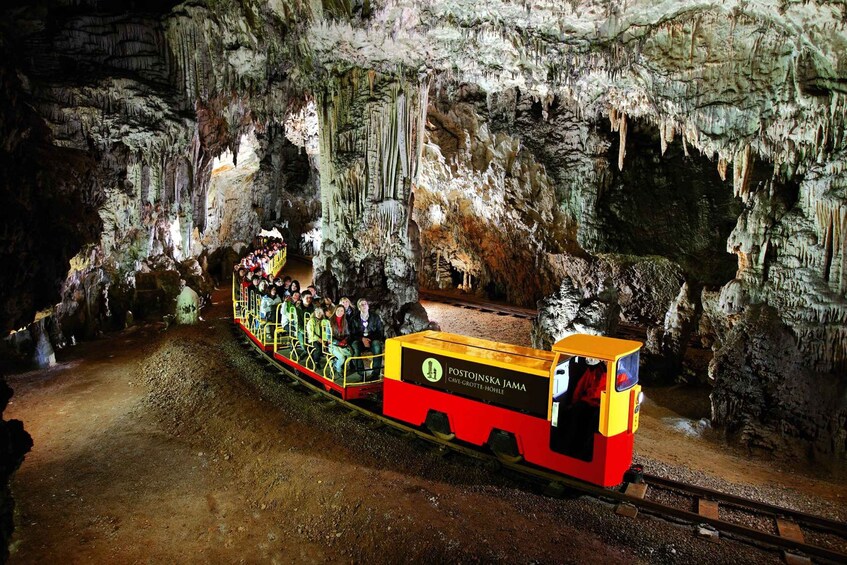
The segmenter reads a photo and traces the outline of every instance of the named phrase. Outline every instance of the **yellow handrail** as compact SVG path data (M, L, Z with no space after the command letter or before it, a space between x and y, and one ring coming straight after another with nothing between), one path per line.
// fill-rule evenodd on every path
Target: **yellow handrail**
M236 283L237 273L233 273L232 280L232 293L233 315L234 320L239 318L238 313L238 308L240 304L240 300L236 298Z
M346 389L347 384L348 370L348 364L354 360L374 360L381 357L384 358L384 352L383 354L353 357L348 357L345 361L343 375L343 385ZM362 371L362 379L361 383L375 382L379 382L383 379L379 377L373 379L367 379L365 373L368 369ZM372 367L369 371L373 371L373 364Z

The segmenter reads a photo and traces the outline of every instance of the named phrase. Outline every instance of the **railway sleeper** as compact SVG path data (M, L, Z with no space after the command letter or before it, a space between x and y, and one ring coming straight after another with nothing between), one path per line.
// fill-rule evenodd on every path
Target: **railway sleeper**
M566 495L568 491L567 487L561 483L557 481L551 481L544 487L543 494L552 498L562 498Z
M796 554L788 551L784 551L783 555L786 565L811 565L812 561L809 557Z

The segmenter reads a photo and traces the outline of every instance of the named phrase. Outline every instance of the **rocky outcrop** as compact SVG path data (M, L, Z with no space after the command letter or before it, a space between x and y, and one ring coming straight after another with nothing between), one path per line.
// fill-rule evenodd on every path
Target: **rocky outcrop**
M567 244L569 224L559 205L554 180L526 148L521 138L502 131L495 131L487 120L486 93L467 85L453 96L440 92L428 109L426 135L415 199L414 218L420 230L422 257L421 284L434 288L460 287L468 292L487 292L490 296L504 298L516 304L530 305L552 290L555 283L544 268L544 253L560 253Z
M26 454L31 450L33 443L31 436L25 431L22 423L18 420L4 420L2 416L12 395L12 391L2 376L0 376L0 561L7 562L9 555L8 547L14 530L14 512L15 504L9 484L12 476L22 463Z
M413 206L413 184L418 175L429 84L427 77L396 78L375 73L360 73L354 70L335 79L317 97L320 139L320 170L322 209L322 241L319 255L314 258L315 276L320 290L336 298L346 294L363 297L378 306L383 317L395 331L402 321L400 312L405 305L417 302L417 260L414 253L417 237L410 213Z
M712 421L753 449L773 450L795 445L798 441L814 448L816 453L844 455L847 448L847 408L844 404L842 375L820 373L798 347L798 341L779 313L771 306L761 304L748 307L722 343L710 365L709 372L715 384L712 396Z

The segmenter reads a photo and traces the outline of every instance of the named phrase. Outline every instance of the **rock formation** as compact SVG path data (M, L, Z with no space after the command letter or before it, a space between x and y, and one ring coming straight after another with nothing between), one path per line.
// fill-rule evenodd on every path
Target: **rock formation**
M7 101L0 124L3 233L2 324L6 331L29 324L36 312L62 301L57 313L67 339L125 325L127 314L172 315L185 285L202 297L213 280L225 282L230 264L259 227L280 226L294 249L315 257L316 276L325 291L367 295L398 328L425 325L417 305L417 284L457 287L541 309L534 337L539 346L571 331L610 331L620 321L646 329L645 376L677 373L691 337L713 348L714 420L732 430L761 430L764 439L742 433L751 443L774 444L773 436L798 437L831 454L846 455L847 400L835 394L829 406L807 401L814 391L842 390L847 366L847 95L845 6L817 0L728 0L718 3L635 0L510 1L388 0L365 2L156 2L128 7L104 0L47 1L4 8L0 85ZM796 400L777 392L796 386L807 392Z
M334 81L317 96L319 122L322 217L322 240L320 253L315 259L315 276L319 286L337 298L346 294L364 297L378 305L390 320L417 301L416 274L417 261L413 250L418 238L411 217L414 182L418 174L429 85L427 76L397 77L352 70Z
M15 505L9 484L11 477L22 463L26 454L31 450L33 443L31 436L24 430L22 422L18 420L4 420L2 416L13 393L4 378L0 375L0 561L5 563L9 556L8 545L14 530L14 511Z

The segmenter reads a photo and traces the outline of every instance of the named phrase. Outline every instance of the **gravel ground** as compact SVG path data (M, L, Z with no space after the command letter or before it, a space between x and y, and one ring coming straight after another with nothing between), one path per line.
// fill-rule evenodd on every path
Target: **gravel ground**
M687 483L783 507L840 521L847 521L847 508L841 503L813 496L777 485L741 484L725 480L711 472L707 473L693 467L696 462L690 467L669 464L642 454L636 454L634 462L642 464L652 474ZM706 444L703 449L713 449L713 446Z

